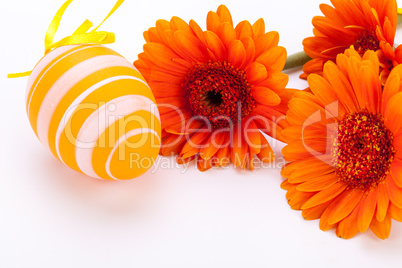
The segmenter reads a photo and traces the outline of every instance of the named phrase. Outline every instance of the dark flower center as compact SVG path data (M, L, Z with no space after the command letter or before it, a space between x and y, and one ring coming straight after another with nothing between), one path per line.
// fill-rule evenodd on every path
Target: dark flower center
M367 50L371 50L376 51L380 49L380 43L374 31L368 32L370 31L364 31L360 38L356 41L353 45L356 51L362 56Z
M372 114L364 110L353 114L347 115L339 124L337 137L334 142L333 153L334 159L334 163L338 177L352 188L358 188L368 190L382 182L390 171L390 167L395 151L392 145L393 135L385 126L381 116Z
M210 91L208 92L207 93L205 99L206 102L210 102L208 103L212 106L218 106L222 104L222 96L220 92Z
M215 128L226 127L237 123L251 112L255 106L255 102L251 94L251 87L247 80L245 72L234 67L229 63L225 62L209 62L205 64L197 64L188 73L182 85L185 91L185 95L187 102L189 108L195 116L200 116L203 120L207 120Z

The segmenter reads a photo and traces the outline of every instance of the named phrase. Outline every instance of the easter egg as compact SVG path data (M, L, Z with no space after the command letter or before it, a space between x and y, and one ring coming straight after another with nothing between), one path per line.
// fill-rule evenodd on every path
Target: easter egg
M129 61L114 51L104 46L95 44L61 46L46 54L37 64L29 77L26 92L26 109L31 126L41 143L59 160L74 170L95 178L100 178L108 180L125 180L134 178L144 173L152 166L156 159L160 148L160 136L161 128L159 115L152 92L139 72Z

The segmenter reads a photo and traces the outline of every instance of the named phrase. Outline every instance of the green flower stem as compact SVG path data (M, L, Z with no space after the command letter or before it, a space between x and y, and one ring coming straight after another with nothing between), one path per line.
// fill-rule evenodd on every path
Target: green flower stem
M397 14L397 25L401 24L402 22L402 14Z
M304 51L302 51L291 55L287 57L286 63L283 70L286 70L298 67L303 65L311 59Z

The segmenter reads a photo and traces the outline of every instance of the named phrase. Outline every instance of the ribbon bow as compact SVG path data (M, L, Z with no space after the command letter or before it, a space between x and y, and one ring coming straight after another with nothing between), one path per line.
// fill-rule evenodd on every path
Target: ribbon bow
M115 12L124 1L125 0L118 0L114 6L108 14L99 25L89 32L89 30L94 24L87 19L73 32L72 36L68 36L58 41L54 42L54 37L58 29L63 15L68 6L70 5L73 0L67 0L60 8L55 15L48 28L46 33L44 42L45 50L45 55L54 49L66 45L70 45L88 43L105 44L109 44L115 42L115 37L114 33L110 32L102 31L97 31L100 26ZM27 72L8 74L7 78L14 78L26 76L30 75L31 71Z

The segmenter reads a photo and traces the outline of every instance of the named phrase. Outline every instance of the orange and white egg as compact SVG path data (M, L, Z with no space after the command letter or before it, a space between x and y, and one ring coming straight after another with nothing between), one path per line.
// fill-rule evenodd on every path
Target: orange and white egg
M160 144L160 119L153 94L142 76L132 64L116 52L102 45L88 44L62 46L52 51L43 57L34 68L29 78L26 93L26 107L29 120L34 131L39 139L52 153L58 159L71 168L92 177L113 180L124 180L134 178L142 174L152 166L159 152Z

